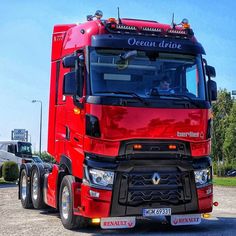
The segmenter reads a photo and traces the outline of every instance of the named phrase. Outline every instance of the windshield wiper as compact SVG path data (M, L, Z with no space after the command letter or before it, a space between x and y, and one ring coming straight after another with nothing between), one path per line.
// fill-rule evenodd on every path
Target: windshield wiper
M129 95L133 97L134 98L136 98L144 104L146 105L150 105L149 104L147 101L137 94L133 92L123 91L99 91L95 93L107 93L120 94Z
M184 99L189 101L189 102L197 107L200 107L198 103L190 97L186 95L180 94L182 95L174 94L159 94L160 97L164 97L162 96L166 97L170 97L179 98L179 99L184 98Z
M133 50L131 51L127 51L121 54L120 55L120 59L125 60L129 59L129 58L137 56L138 53L137 50Z

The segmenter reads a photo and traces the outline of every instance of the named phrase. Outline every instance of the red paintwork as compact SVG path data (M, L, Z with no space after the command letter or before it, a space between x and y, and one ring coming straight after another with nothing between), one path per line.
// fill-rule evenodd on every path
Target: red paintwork
M53 167L52 171L48 176L47 194L47 204L52 207L57 208L57 182L59 169L57 165L53 165Z
M82 183L81 190L81 201L82 203L81 208L82 210L80 214L86 217L93 218L95 218L108 217L110 212L111 199L112 195L112 191L99 189L96 189L83 184ZM100 193L100 194L99 198L90 197L89 190L92 190Z
M210 185L208 186L197 190L198 199L199 209L199 213L207 213L212 211L213 203L213 185Z
M92 35L103 34L107 33L99 19L81 24L58 25L54 27L52 42L51 69L50 99L49 108L48 145L48 151L55 159L59 163L62 154L71 158L73 176L83 179L83 171L84 153L87 152L99 154L112 157L117 156L121 141L129 139L151 139L182 140L190 142L192 157L199 158L205 155L209 155L210 151L210 140L206 140L207 123L211 116L209 110L199 109L171 109L126 107L84 104L84 108L79 113L77 108L74 104L70 96L64 97L62 93L63 81L63 75L71 70L63 68L61 60L64 56L72 53L76 50L91 45L91 39ZM74 182L73 186L74 200L74 213L83 215L87 217L109 217L110 205L112 195L111 191L93 189L100 192L100 196L99 200L89 196L89 191L90 187L82 184L80 189L80 184ZM48 187L47 196L48 206L57 207L57 187L58 167L54 165L53 170L48 177ZM85 114L91 114L98 117L102 136L101 138L93 138L85 135ZM170 25L161 24L156 22L141 21L122 19L122 22L127 25L153 27L161 28L165 31L169 29ZM204 195L204 190L198 190L199 202L199 212L209 211L212 206L212 195L208 196ZM191 132L199 132L199 137L178 137L177 132ZM70 139L66 140L66 125L70 130ZM194 37L190 40L196 41ZM82 28L85 33L81 33ZM76 107L77 112L73 112Z
M209 155L210 151L208 148L210 141L206 140L206 135L208 115L208 110L200 109L174 109L146 108L130 107L108 106L95 105L91 104L86 104L86 112L95 116L98 117L102 136L98 139L85 137L85 145L84 147L85 151L90 152L98 153L110 156L114 156L118 155L119 145L119 141L130 139L160 139L183 140L191 142L191 147L195 147L192 151L193 156L198 156ZM176 132L190 132L190 131L199 133L199 137L195 138L187 137L178 137Z
M61 55L62 48L66 33L67 33L68 29L70 29L72 27L76 26L76 24L69 24L67 25L58 25L54 26L53 34L52 39L52 53L51 57L52 61L54 61L60 59Z
M72 185L72 193L74 197L73 200L73 206L74 212L79 212L78 206L79 208L81 205L81 183L77 182L74 182Z
M191 155L195 158L199 157L204 156L210 155L211 147L211 141L209 140L204 140L206 141L198 142L192 142L190 143L191 151Z

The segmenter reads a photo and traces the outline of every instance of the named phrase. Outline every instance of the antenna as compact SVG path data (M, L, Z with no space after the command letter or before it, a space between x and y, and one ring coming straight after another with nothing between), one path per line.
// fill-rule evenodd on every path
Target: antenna
M172 19L171 26L174 30L176 25L174 22L174 12L172 15Z
M122 24L120 17L120 14L119 7L117 7L118 15L118 23L121 24Z

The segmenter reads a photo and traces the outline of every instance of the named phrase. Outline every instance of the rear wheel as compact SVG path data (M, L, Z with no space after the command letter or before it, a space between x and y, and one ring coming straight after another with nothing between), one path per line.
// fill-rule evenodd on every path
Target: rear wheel
M27 209L33 208L32 201L31 201L30 184L28 182L28 177L25 169L24 168L21 172L20 179L20 187L19 187L21 202L23 207Z
M75 180L73 176L69 175L63 177L63 179L60 187L59 200L59 208L61 220L63 225L66 229L70 229L83 228L87 226L87 221L84 217L80 216L77 216L73 214L73 202L72 183L76 181Z
M34 168L32 171L31 176L31 193L32 201L34 208L38 209L42 209L46 207L46 204L44 203L43 196L43 191L41 181L41 176L38 169Z
M171 216L165 216L166 220L166 221L170 226L171 224Z

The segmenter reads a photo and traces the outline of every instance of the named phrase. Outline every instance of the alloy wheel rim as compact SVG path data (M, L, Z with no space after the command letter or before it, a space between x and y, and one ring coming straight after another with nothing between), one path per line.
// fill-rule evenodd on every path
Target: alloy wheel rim
M33 184L32 189L33 187L33 192L32 196L34 200L37 200L38 196L38 186L39 188L38 183L38 177L36 172L34 172L33 179Z
M26 198L26 191L27 183L26 176L25 174L22 178L21 185L21 197L24 201Z
M67 186L66 185L63 189L62 194L62 214L64 219L68 219L69 215L70 201L70 197L69 190Z

